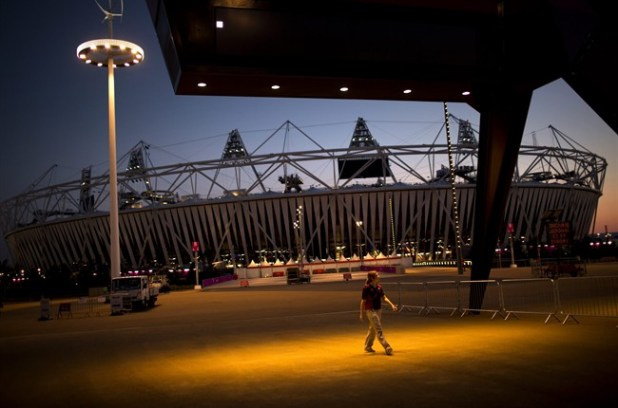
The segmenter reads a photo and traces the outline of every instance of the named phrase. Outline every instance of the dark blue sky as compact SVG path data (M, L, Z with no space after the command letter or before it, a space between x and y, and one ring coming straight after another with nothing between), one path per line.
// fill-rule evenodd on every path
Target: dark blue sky
M101 22L103 16L93 0L27 1L0 0L0 38L3 54L0 70L0 120L2 132L0 154L0 201L18 195L56 163L53 183L79 178L81 169L92 165L95 175L107 170L107 86L105 70L83 64L76 57L76 47L84 41L107 37L107 26ZM357 117L364 117L374 137L382 144L431 143L440 128L443 117L442 103L206 97L175 96L171 85L144 0L125 0L125 17L114 22L114 37L138 43L145 51L145 62L135 67L116 70L117 148L119 158L141 140L148 142L158 154L158 164L220 157L228 132L237 127L250 151L288 119L326 147L343 147L348 145ZM550 144L548 125L554 126L609 162L604 195L601 199L596 231L608 223L611 230L618 230L618 217L613 209L618 207L618 137L561 79L535 92L523 140L523 144L532 144L531 134L535 130L538 144ZM449 104L449 112L478 126L479 114L465 104ZM305 147L299 142L292 150L301 150Z

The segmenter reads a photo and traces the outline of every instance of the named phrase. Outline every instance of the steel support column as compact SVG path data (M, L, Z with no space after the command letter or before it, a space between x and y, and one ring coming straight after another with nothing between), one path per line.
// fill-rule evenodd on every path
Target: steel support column
M476 91L480 101L479 108L480 112L478 176L473 229L472 267L471 280L485 280L489 277L496 244L504 214L506 204L517 158L533 89L518 90L511 83L503 83L498 86L494 84L483 87ZM485 290L470 292L470 308L479 309Z

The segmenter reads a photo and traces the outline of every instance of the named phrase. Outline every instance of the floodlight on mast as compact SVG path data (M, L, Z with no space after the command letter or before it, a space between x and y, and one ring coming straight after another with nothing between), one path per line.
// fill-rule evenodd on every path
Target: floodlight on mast
M121 276L120 265L120 248L119 211L117 183L116 136L114 68L119 67L128 67L142 62L145 54L140 46L123 40L113 39L113 18L122 17L124 9L123 1L120 2L120 12L114 12L112 0L109 1L109 9L105 9L95 0L96 4L104 14L103 22L108 21L109 38L92 40L81 44L77 49L78 58L88 64L99 66L106 66L108 70L108 122L109 130L108 134L109 146L109 208L110 245L109 249L110 263L110 278Z

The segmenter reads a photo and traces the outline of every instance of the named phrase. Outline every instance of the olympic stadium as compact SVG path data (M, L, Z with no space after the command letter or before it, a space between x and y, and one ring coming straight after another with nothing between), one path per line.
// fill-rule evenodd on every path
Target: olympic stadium
M162 165L151 163L148 144L140 142L118 161L118 175L120 239L122 271L190 264L196 257L209 264L246 266L295 262L299 260L311 264L348 259L375 259L386 256L414 262L454 259L456 248L465 256L474 240L472 232L478 152L478 133L469 122L449 115L430 144L379 145L365 120L359 117L349 134L340 137L351 140L347 148L328 148L288 120L249 153L238 129L230 132L218 159ZM104 269L109 262L109 174L94 175L91 166L82 170L80 179L45 186L33 185L29 191L1 203L0 224L15 266L46 269L78 264ZM521 254L548 241L547 221L569 222L569 240L581 240L593 226L598 201L602 193L607 164L605 159L593 153L551 125L552 145L522 145L510 189L497 248L510 246ZM292 136L303 138L314 149L288 152L285 147ZM283 139L282 145L274 149L272 141Z

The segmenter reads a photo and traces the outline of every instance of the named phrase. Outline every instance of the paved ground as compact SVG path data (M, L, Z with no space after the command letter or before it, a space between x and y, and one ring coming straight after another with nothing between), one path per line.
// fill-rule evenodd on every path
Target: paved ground
M361 279L357 274L354 281L316 281L310 285L288 286L275 280L252 281L247 289L234 282L200 291L175 292L161 296L157 307L149 311L122 315L40 321L38 303L5 305L0 321L0 407L243 407L414 407L596 407L615 400L618 360L616 319L582 318L578 324L543 323L543 316L527 316L517 320L490 319L489 315L458 317L389 312L384 314L385 333L395 349L394 356L362 352L366 325L357 319ZM461 278L448 270L421 270L386 281ZM492 271L492 277L530 277L528 269ZM590 275L616 274L616 263L588 270Z

